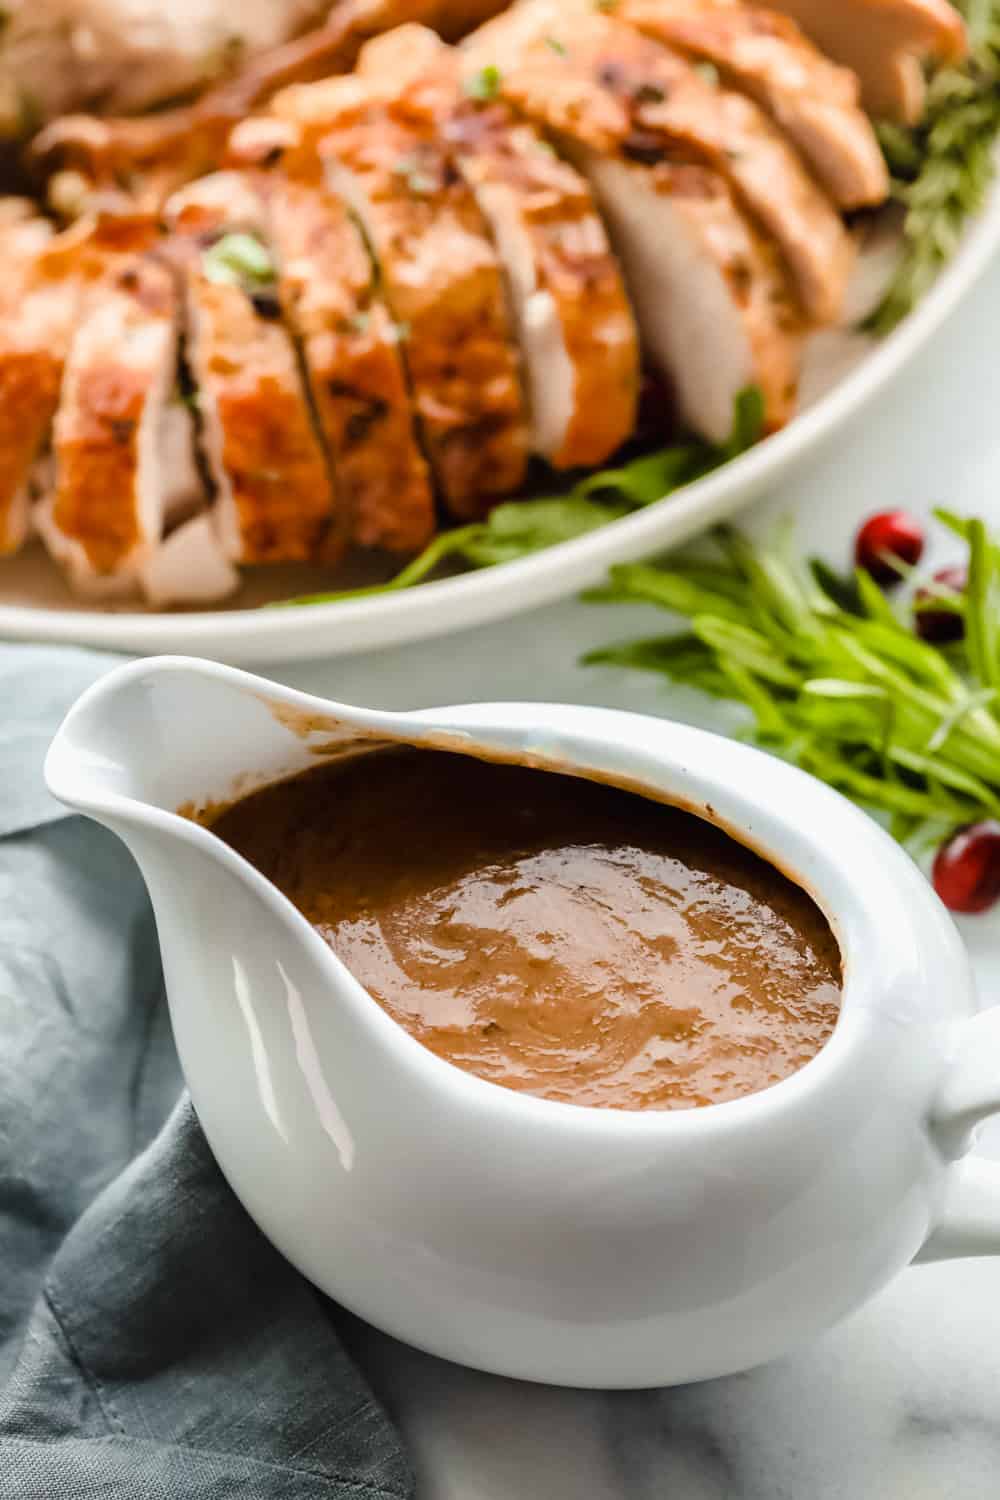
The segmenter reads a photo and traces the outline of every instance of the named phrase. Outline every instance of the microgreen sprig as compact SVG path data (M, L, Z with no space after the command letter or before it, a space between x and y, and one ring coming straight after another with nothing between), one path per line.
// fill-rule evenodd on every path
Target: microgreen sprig
M909 842L937 841L964 825L1000 815L1000 549L981 520L938 511L938 519L968 543L968 588L952 602L965 618L963 641L941 648L917 637L908 614L912 592L896 608L863 570L843 579L823 563L806 564L786 544L759 548L728 528L717 531L709 545L659 565L633 564L612 568L608 585L586 596L596 602L650 602L687 618L689 628L676 635L617 644L589 654L587 662L651 671L748 708L754 740L813 773L859 802L888 816L895 834Z

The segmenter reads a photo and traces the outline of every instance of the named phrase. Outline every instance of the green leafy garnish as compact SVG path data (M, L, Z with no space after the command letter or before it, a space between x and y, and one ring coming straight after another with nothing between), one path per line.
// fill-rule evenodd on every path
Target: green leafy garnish
M266 247L255 235L244 232L233 232L224 235L202 255L202 269L205 276L212 281L239 285L249 289L260 288L272 284L276 274L275 265Z
M887 334L916 306L956 250L967 219L982 207L995 173L994 148L1000 128L1000 0L954 0L969 26L970 55L963 64L938 70L929 81L925 116L913 130L890 124L879 125L877 132L893 178L893 196L905 209L902 256L885 295L863 326L876 334Z
M502 82L502 72L496 65L490 64L483 67L476 73L466 79L464 85L465 92L470 98L483 102L495 100L499 95Z
M495 506L486 519L442 534L390 581L365 588L301 596L269 607L312 605L399 591L422 582L444 562L453 561L475 569L511 562L592 531L659 500L708 473L752 446L762 434L763 403L759 390L751 387L739 393L735 400L733 427L727 443L716 446L695 439L634 458L620 466L590 473L565 494L509 501Z
M736 532L720 528L708 545L658 564L633 564L612 568L608 585L586 596L597 602L649 602L687 619L681 634L616 644L591 653L584 661L653 672L749 709L753 740L816 775L866 807L889 815L894 832L916 846L943 838L963 825L1000 814L1000 548L981 522L938 511L938 518L968 542L968 584L956 603L965 620L964 639L941 648L917 637L907 614L918 581L895 608L865 571L843 579L824 563L796 558L787 544L757 548Z
M550 49L558 55L563 57L567 56L567 47L560 39L553 35L548 35L545 39L546 43Z

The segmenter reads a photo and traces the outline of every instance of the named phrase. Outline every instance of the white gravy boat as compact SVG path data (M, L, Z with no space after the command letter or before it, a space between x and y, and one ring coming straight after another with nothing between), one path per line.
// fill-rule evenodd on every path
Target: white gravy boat
M385 1331L436 1354L503 1375L583 1386L626 1387L682 1382L744 1369L792 1349L856 1308L912 1260L1000 1252L1000 1167L965 1156L975 1123L1000 1107L1000 1010L976 1016L968 963L952 922L912 862L870 819L816 780L745 746L661 720L590 708L544 705L481 705L396 715L331 704L218 665L165 657L125 666L107 675L73 708L52 745L45 772L54 795L119 833L142 867L156 911L175 1035L195 1107L216 1156L238 1196L275 1245L318 1287ZM814 895L837 931L846 965L842 1015L827 1046L790 1079L737 1101L687 1111L626 1113L557 1103L498 1088L433 1056L385 1015L284 897L210 831L174 811L185 802L201 806L315 762L317 757L392 742L443 747L618 780L712 817L792 874Z

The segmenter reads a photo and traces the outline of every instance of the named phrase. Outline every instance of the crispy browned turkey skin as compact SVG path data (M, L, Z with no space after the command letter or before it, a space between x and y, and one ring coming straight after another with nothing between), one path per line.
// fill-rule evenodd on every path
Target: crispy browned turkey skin
M870 19L865 46L833 15L841 0L617 0L613 7L586 0L466 0L342 0L312 7L319 28L252 57L247 66L188 105L138 119L68 116L38 136L33 156L66 227L59 230L20 200L0 204L0 554L14 551L36 529L75 589L94 595L139 594L156 607L212 603L237 589L240 568L295 561L334 565L351 546L404 555L419 552L443 520L479 517L498 498L518 495L533 457L560 471L605 465L635 432L641 365L652 366L668 396L662 419L717 442L728 436L738 392L758 386L772 432L793 415L804 336L840 318L854 244L842 213L882 202L886 170L865 108L883 79L888 112L913 116L912 60L958 55L965 35L943 0L848 0L852 14ZM141 76L106 98L136 104ZM164 22L164 46L178 38L173 16Z

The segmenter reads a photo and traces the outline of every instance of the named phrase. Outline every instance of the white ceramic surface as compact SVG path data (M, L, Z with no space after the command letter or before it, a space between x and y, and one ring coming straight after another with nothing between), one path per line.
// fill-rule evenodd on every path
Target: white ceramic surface
M1000 1252L1000 1172L978 1159L961 1161L976 1123L1000 1107L1000 1072L983 1058L1000 1046L1000 1012L976 1017L968 966L952 922L910 860L870 819L818 782L737 742L664 721L569 705L483 705L402 715L344 708L214 665L169 658L119 668L84 695L55 740L45 770L54 795L119 832L142 866L154 901L180 1058L204 1129L234 1189L274 1243L322 1289L378 1327L449 1360L537 1381L613 1388L677 1383L746 1369L801 1345L866 1301L912 1259ZM805 1068L768 1091L703 1110L635 1113L577 1108L500 1089L438 1060L386 1017L285 899L208 831L173 811L183 801L203 805L325 755L388 741L432 745L612 777L710 814L801 879L828 914L845 954L845 999L833 1039Z
M172 614L105 612L69 604L54 608L9 601L52 593L48 560L34 555L0 562L0 638L72 642L137 653L179 651L239 664L325 658L441 636L541 605L599 581L608 565L681 543L711 524L734 513L775 485L799 475L914 359L979 278L1000 244L1000 189L966 235L960 251L915 312L890 337L878 344L842 335L821 335L806 385L823 392L786 429L722 469L660 503L595 532L510 565L442 580L399 594L291 610L232 609ZM869 302L870 282L881 274L885 258L879 249L864 270L855 298L859 308ZM316 587L314 579L307 585L289 583L289 591Z

